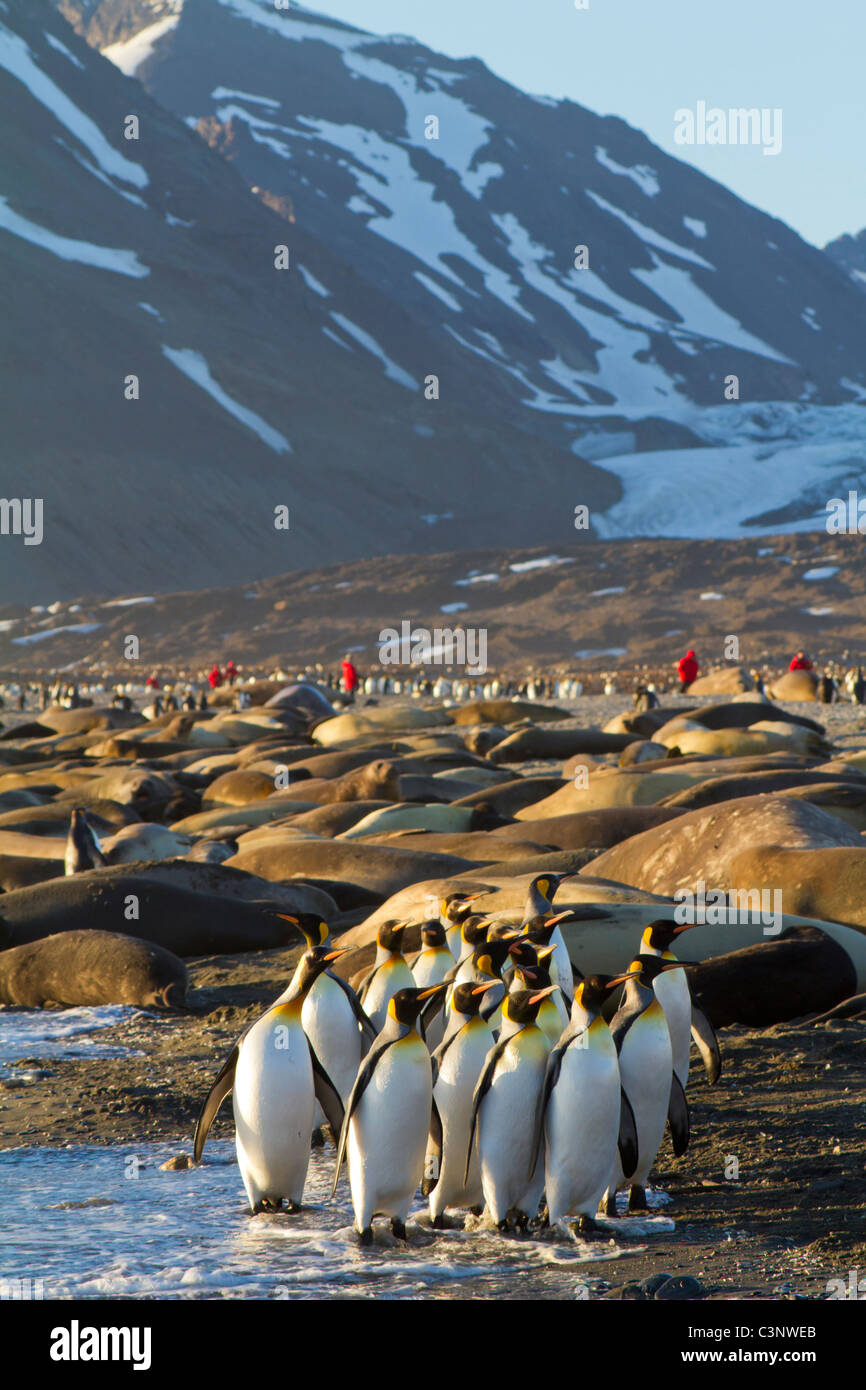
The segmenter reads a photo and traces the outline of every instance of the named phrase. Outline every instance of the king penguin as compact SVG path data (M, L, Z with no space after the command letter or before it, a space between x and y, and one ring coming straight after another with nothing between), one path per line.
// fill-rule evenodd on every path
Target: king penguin
M426 1000L445 986L439 985L427 990L399 989L388 1001L385 1023L359 1071L347 1105L338 1148L333 1192L337 1186L341 1166L346 1157L357 1232L363 1246L373 1242L372 1220L377 1215L389 1216L396 1238L406 1240L405 1222L414 1196L424 1173L426 1151L431 1153L431 1180L441 1165L441 1130L433 1103L432 1066L429 1054L415 1024Z
M439 920L446 933L447 944L455 960L460 958L460 931L462 923L471 912L473 900L485 895L477 892L470 894L457 893L449 895L440 901L440 913Z
M411 967L416 987L421 989L442 983L456 963L447 943L445 930L438 921L431 921L423 924L421 928L422 949L413 962Z
M106 866L107 862L101 851L98 839L88 819L86 811L79 807L72 810L65 854L65 874L68 876L91 869Z
M634 1113L622 1088L616 1046L600 1011L605 999L626 977L593 976L577 984L569 1023L549 1056L540 1106L536 1118L534 1159L543 1143L545 1147L545 1186L550 1224L556 1225L570 1214L579 1216L579 1230L584 1233L594 1229L594 1217L607 1186L618 1148L624 1176L633 1174L639 1155Z
M632 1175L626 1175L619 1154L615 1156L605 1199L605 1214L616 1216L615 1193L628 1177L630 1185L629 1211L646 1211L645 1185L663 1137L666 1120L670 1123L675 1155L684 1152L688 1145L689 1133L688 1111L683 1090L673 1070L673 1054L664 1010L653 989L653 981L671 966L658 956L640 956L630 966L621 1003L610 1023L610 1030L618 1053L622 1086L633 1110L638 1139L638 1162Z
M433 1054L434 1099L441 1122L441 1159L438 1180L429 1195L429 1208L432 1225L435 1229L444 1226L444 1213L448 1207L480 1207L483 1197L477 1152L473 1151L468 1177L464 1171L471 1124L474 1092L493 1041L492 1031L482 1012L484 1004L495 987L495 980L485 984L461 983L454 988L449 1006L449 1026L444 1040ZM428 1152L428 1169L433 1165Z
M469 1179L476 1135L484 1200L494 1222L504 1231L512 1212L520 1229L536 1217L544 1183L544 1168L540 1153L531 1173L530 1167L534 1154L535 1116L543 1085L549 1050L548 1040L535 1021L540 1003L552 992L552 986L535 992L525 990L506 996L502 1006L502 1026L498 1042L489 1051L474 1094L468 1146L464 1159L464 1181Z
M342 1125L343 1107L337 1088L326 1074L301 1024L302 1006L317 977L344 952L317 947L302 955L291 984L264 1015L242 1034L222 1068L203 1105L194 1134L194 1159L198 1163L211 1125L223 1099L232 1091L238 1162L252 1212L279 1209L285 1199L291 1212L301 1205L309 1160L315 1103L318 1099L336 1135Z
M657 976L654 982L654 990L664 1009L670 1033L674 1068L684 1091L688 1082L690 1058L690 1043L693 1036L701 1055L710 1084L714 1084L721 1072L721 1057L717 1038L712 1025L703 1012L692 1000L687 978L684 970L669 970ZM640 948L641 954L661 957L666 962L677 961L671 949L673 941L694 924L677 925L668 919L657 919L647 925L643 933Z
M364 1010L377 1032L383 1027L386 1020L389 1001L401 989L415 989L415 980L401 950L400 938L408 923L399 923L393 920L382 923L377 932L377 955L373 966L358 990L358 997Z
M363 1009L353 988L331 969L325 969L318 975L303 1004L301 1019L304 1030L323 1067L335 1085L345 1106L361 1060L375 1040L376 1030ZM295 924L305 939L308 949L331 947L329 926L314 913L300 913L295 916L279 913L280 917ZM326 1118L317 1102L316 1127L320 1126Z

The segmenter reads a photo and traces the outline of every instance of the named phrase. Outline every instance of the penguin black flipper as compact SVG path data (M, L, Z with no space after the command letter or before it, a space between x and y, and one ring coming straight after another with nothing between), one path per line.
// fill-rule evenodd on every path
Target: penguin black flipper
M352 1007L355 1016L360 1026L365 1046L368 1051L377 1037L376 1030L363 1008L357 993L347 982L334 972L329 970L326 973L330 979L334 980L344 992Z
M426 1002L418 1020L418 1030L426 1044L426 1033L428 1028L445 1004L446 996L445 992L439 991Z
M434 1097L431 1108L431 1118L428 1139L427 1153L425 1159L425 1170L421 1188L422 1196L428 1197L437 1185L441 1169L443 1142L443 1128L440 1114Z
M623 1174L626 1179L630 1178L637 1168L639 1157L639 1151L637 1130L634 1112L625 1090L621 1086L621 1107L618 1146Z
M395 1042L399 1041L402 1035L395 1033L388 1037L379 1035L376 1042L362 1062L345 1108L339 1139L332 1190L332 1197L336 1192L339 1176L345 1156L350 1121L374 1073L376 1067L386 1052Z
M344 1118L344 1108L340 1095L327 1073L308 1038L308 1043L313 1073L314 1093L335 1136L339 1135L342 1129Z
M670 1129L674 1153L678 1157L685 1153L689 1145L690 1135L690 1123L688 1106L684 1090L675 1072L672 1075L672 1080L668 1112L668 1122Z
M468 1184L470 1165L474 1145L480 1106L492 1084L497 1065L511 1038L496 1043L488 1054L485 1066L474 1091L471 1123L464 1174L464 1185Z
M569 1027L570 1036L565 1036L549 1055L542 1089L536 1109L531 1156L527 1177L530 1182L535 1172L540 1152L544 1129L544 1120L551 1095L560 1075L563 1057L570 1043L576 1035Z
M701 1008L693 1000L691 1018L691 1036L697 1047L703 1062L709 1085L715 1084L721 1073L722 1066L720 1049L718 1039L712 1024Z
M444 1057L452 1044L460 1034L462 1030L457 1029L445 1039L438 1046L431 1055L432 1073L433 1086L435 1087Z
M377 965L374 965L358 986L357 993L358 1001L362 1006L376 975L381 967Z
M233 1088L240 1047L240 1038L223 1065L204 1102L197 1120L194 1135L194 1161L199 1162L210 1128L222 1102Z

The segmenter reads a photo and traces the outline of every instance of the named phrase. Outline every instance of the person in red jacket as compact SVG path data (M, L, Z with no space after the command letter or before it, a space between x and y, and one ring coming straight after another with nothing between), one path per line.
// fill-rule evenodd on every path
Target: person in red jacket
M233 660L229 660L227 664L225 675L230 686L232 686L237 678L238 672Z
M351 655L347 653L341 664L343 688L349 697L350 701L354 701L354 694L359 684L359 679L357 670L351 659Z
M154 671L147 679L145 683L146 688L156 691L160 690L160 682L156 673Z
M694 651L690 649L678 662L677 671L680 683L680 692L685 693L697 678L699 673L699 665Z
M789 666L789 671L801 670L805 670L809 671L813 670L813 664L806 654L800 649L792 659Z
M215 689L219 687L223 684L223 677L221 672L217 663L215 662L212 669L209 674L208 681L211 689Z

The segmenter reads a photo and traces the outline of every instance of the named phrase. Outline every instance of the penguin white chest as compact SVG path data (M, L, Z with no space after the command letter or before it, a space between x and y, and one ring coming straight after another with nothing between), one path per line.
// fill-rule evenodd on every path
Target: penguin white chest
M301 1202L308 1163L314 1110L313 1076L307 1040L298 1018L285 1016L274 1010L256 1023L241 1043L233 1090L233 1103L238 1161L252 1206L263 1198Z
M432 1096L432 1077L429 1053L415 1030L391 1045L379 1061L350 1121L347 1142L348 1171L358 1229L366 1229L377 1212L404 1221L422 1176L430 1120Z

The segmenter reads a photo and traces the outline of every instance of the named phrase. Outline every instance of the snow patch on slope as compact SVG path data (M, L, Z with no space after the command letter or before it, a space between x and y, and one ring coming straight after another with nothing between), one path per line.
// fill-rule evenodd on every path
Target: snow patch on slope
M142 166L125 158L111 146L96 123L76 106L57 85L38 66L24 41L0 22L0 68L4 69L25 86L36 100L53 114L56 119L87 148L104 172L140 188L147 186L149 182L148 175Z
M19 238L48 251L62 260L75 262L135 278L142 278L150 274L149 268L141 264L134 252L103 247L84 241L66 238L37 225L12 210L5 197L0 196L0 228Z
M127 76L134 76L138 68L151 56L158 41L177 26L180 16L176 14L167 16L144 29L131 38L108 46L102 49L102 54Z
M332 311L331 317L342 330L383 363L386 377L411 390L418 390L418 382L390 359L372 336L341 314Z
M252 431L275 452L280 454L292 451L287 439L258 415L229 396L213 378L208 365L202 354L193 349L175 349L162 345L162 353L179 370L202 389L228 413Z

